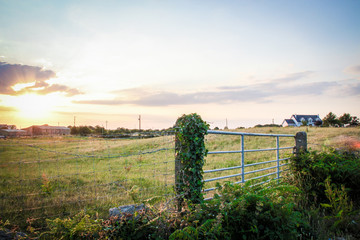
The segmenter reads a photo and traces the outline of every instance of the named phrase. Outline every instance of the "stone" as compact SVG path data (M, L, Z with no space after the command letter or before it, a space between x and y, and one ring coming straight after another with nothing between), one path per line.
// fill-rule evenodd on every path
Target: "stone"
M114 217L117 216L120 218L125 217L127 221L128 220L131 219L135 213L136 212L145 211L146 208L144 204L137 205L135 204L133 205L124 205L122 206L109 209L109 213L110 217Z

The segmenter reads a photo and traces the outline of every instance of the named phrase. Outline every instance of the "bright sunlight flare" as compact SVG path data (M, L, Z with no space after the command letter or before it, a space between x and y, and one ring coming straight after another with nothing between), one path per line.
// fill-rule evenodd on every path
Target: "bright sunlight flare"
M55 95L46 95L28 94L17 96L9 100L9 105L15 107L18 111L18 118L37 120L35 119L45 119L50 117L51 113L54 109L54 107L60 102L59 96Z

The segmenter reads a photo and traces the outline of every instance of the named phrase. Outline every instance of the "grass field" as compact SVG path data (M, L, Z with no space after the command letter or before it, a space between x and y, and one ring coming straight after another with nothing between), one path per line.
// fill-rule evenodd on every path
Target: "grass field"
M174 136L164 136L150 139L112 139L69 137L60 137L9 139L0 141L0 202L1 218L23 226L28 218L38 219L39 225L45 218L72 215L81 210L97 212L103 217L107 216L109 208L127 204L139 203L148 200L149 203L162 202L173 198L174 172ZM348 138L355 138L360 139L360 128L307 128L255 128L238 130L244 132L270 133L277 134L294 134L299 131L305 131L308 135L308 147L314 150L322 150L330 146L345 147ZM241 150L241 138L237 136L208 135L205 140L208 151ZM237 166L241 165L241 154L222 154L220 155L209 155L206 159L204 170ZM275 137L255 137L245 136L244 143L246 149L272 148L276 147ZM268 161L276 159L276 151L245 153L245 164ZM229 171L205 174L204 179L240 173L241 168ZM280 141L280 147L294 146L294 138L285 138ZM247 168L246 172L277 165L276 162ZM247 175L246 179L276 171L276 168L267 171ZM285 150L280 152L280 159L291 155L293 150ZM241 176L221 181L241 181ZM205 188L213 187L215 182L205 183Z

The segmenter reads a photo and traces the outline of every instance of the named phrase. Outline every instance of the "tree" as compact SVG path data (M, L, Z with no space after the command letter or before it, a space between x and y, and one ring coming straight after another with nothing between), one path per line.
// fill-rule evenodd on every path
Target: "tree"
M342 126L346 124L350 124L352 120L352 118L350 114L348 113L344 113L343 115L339 117L339 120Z
M303 126L307 126L308 125L308 121L304 120L301 121L301 122Z
M330 112L323 118L323 126L327 127L330 126L335 126L336 124L340 124L340 122L337 118L337 117L334 113Z
M315 121L314 125L318 127L322 125L323 124L322 120L318 120L316 121Z
M96 125L95 128L95 130L94 130L96 134L100 134L104 133L105 130L104 127L102 127L98 125Z
M355 116L352 116L352 119L350 123L351 126L358 126L359 124L359 118Z
M79 129L79 133L81 136L85 136L91 133L91 129L89 127L85 126L80 126Z
M74 127L70 127L71 129L70 133L71 135L75 135L79 134L79 129L77 127L73 126Z

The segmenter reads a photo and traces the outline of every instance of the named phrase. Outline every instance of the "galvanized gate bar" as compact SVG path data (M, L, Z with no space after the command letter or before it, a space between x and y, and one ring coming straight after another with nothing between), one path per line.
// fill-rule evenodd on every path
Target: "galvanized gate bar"
M243 167L241 166L236 166L232 167L224 168L209 170L205 170L202 172L206 173L217 172L221 171L230 170L241 168Z
M279 159L263 162L254 163L250 164L245 164L244 167L254 166L264 164L280 161L288 160L291 158L282 158L284 159ZM204 173L218 172L221 171L231 170L235 169L242 168L241 164L240 166L236 166L232 167L224 168L209 170L205 170ZM281 164L280 166L282 166Z
M220 177L204 180L203 181L203 182L207 182L219 180L233 177L241 176L244 174L242 173L238 174L231 175Z
M279 136L280 137L295 137L295 135L287 134L268 134L254 133L236 132L221 131L213 130L208 130L207 133L209 134L213 134L230 135L234 135L251 136L260 136L275 137Z
M241 153L241 165L239 166L209 170L205 170L204 173L220 172L221 171L232 170L241 168L241 173L224 176L208 179L203 180L204 182L208 182L241 176L241 181L234 183L236 184L240 183L244 183L251 180L259 179L273 175L277 175L275 179L281 179L280 173L287 170L280 170L281 167L288 165L287 163L281 165L280 162L291 158L280 158L280 150L293 149L293 146L289 147L280 147L280 137L295 137L295 135L285 134L271 134L251 133L237 132L219 131L209 130L208 134L234 135L241 136L241 150L225 151L211 151L207 154L222 154L237 153ZM276 148L258 149L245 150L244 143L244 136L253 136L276 137ZM268 161L249 164L245 164L245 153L252 152L259 152L261 151L276 151L276 159L274 160ZM273 163L276 162L276 166L269 167L255 170L247 172L244 171L246 167L254 166L264 164ZM261 176L254 177L249 179L245 179L245 175L259 172L269 170L276 169L276 172L272 172ZM207 192L212 191L218 189L215 187L207 189L204 189L203 192Z
M263 162L254 163L250 164L246 164L245 167L254 166L268 163L277 162L278 160L276 160L278 159L274 160ZM282 159L279 159L280 162L281 161L288 160L291 158L286 158Z
M210 151L206 154L218 154L235 153L241 153L244 151L235 150L233 151ZM267 149L256 149L248 150L244 150L245 154L247 152L252 152L267 151L271 151L278 150L278 148L269 148ZM281 147L283 148L279 148L279 150L289 149L293 149L293 147Z

